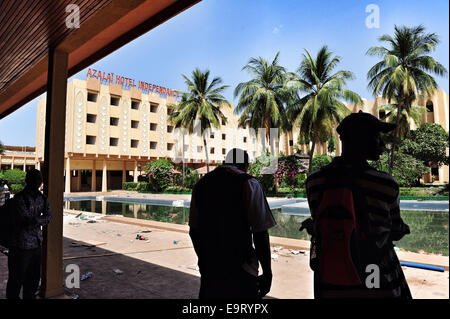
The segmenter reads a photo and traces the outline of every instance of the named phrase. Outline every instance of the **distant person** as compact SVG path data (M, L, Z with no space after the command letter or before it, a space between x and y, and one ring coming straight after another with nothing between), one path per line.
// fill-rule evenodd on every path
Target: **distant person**
M271 255L268 230L276 224L259 181L246 173L249 165L249 158L247 153L240 149L233 149L227 155L223 165L219 166L199 180L194 187L192 194L189 219L190 234L198 260L201 279L199 298L204 299L218 298L222 299L235 298L248 298L252 299L261 298L269 292L272 282ZM258 277L258 271L259 263L261 263L262 275Z
M0 207L4 205L5 205L6 201L10 198L10 194L9 189L6 182L2 181L0 183Z
M411 299L412 297L392 242L400 240L403 236L410 233L409 227L402 220L399 207L400 197L399 186L395 178L370 166L366 160L378 160L385 147L381 133L386 133L395 129L395 124L383 122L370 114L361 111L345 117L337 128L343 147L342 156L334 158L332 163L314 172L308 176L306 183L307 196L312 218L305 221L302 226L312 235L311 259L310 264L314 272L314 284L315 298L398 298Z
M51 217L51 212L47 198L39 191L42 181L42 176L40 170L32 169L26 173L26 184L25 188L14 196L14 202L12 214L12 233L9 247L8 264L9 273L6 294L7 299L19 299L20 290L23 288L22 295L24 299L34 299L39 286L41 270L41 254L42 234L41 227L49 224Z

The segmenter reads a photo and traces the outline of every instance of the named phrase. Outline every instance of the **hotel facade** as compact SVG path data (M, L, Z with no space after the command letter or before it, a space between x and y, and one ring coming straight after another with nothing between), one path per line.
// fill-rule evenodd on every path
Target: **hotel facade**
M88 77L84 80L74 79L67 84L67 93L65 147L65 192L92 191L106 191L112 189L120 189L124 181L137 181L147 162L160 158L168 158L180 166L183 158L186 165L197 169L205 166L205 151L199 128L192 134L183 134L169 123L168 115L171 111L170 105L177 102L174 91L156 86L141 82L137 85L126 79L131 85L127 87L119 83ZM232 108L222 107L222 111L227 118L227 122L222 124L220 129L203 132L207 138L209 163L213 165L223 161L228 150L234 147L245 149L252 160L264 151L261 135L252 130L238 128L238 116L234 114ZM1 169L40 167L44 159L45 116L46 100L43 98L38 101L35 151L28 148L26 153L15 150L9 151L0 156ZM417 101L418 105L427 106L427 113L422 116L422 123L439 123L448 133L449 127L449 95L439 89L431 99ZM282 152L287 155L293 154L299 149L306 155L307 145L298 145L298 132L282 133L274 144L276 153ZM388 102L379 97L370 101L364 100L364 106L346 105L353 113L362 110L378 117L382 114L379 108ZM430 173L424 176L424 182L448 183L449 177L448 166L432 167ZM316 154L327 154L327 144L316 145ZM339 155L341 151L341 144L338 138L336 151L329 155ZM416 128L413 122L411 129Z

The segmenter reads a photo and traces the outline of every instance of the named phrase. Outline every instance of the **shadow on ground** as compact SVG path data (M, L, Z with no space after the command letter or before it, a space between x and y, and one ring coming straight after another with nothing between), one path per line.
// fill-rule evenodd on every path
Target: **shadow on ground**
M64 238L64 267L70 264L75 264L79 266L81 275L92 272L93 276L80 282L80 288L65 289L66 295L71 296L77 295L81 299L159 299L164 298L197 299L200 282L199 277L147 262L122 254L98 257L98 255L113 254L113 252L97 247L92 247L88 244L68 238ZM0 253L0 298L5 298L5 292L8 274L7 263L7 257ZM114 269L118 269L123 273L117 274ZM81 257L73 259L65 259L71 257ZM64 275L66 279L69 272Z

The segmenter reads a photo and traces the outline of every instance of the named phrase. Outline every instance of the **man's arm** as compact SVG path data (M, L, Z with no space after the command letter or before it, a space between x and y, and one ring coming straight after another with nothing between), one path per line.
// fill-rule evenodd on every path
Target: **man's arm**
M270 290L272 279L270 242L269 238L268 229L276 225L266 199L261 185L257 180L249 179L244 185L244 194L247 203L248 219L253 235L253 239L257 258L261 265L264 274L258 278L259 286L259 296L262 297L266 295Z
M191 198L190 207L189 220L189 224L190 228L189 233L191 239L194 247L194 249L198 257L199 257L200 249L200 243L198 225L198 208L196 203L197 191L197 183L193 188Z
M410 230L408 225L404 223L403 219L401 218L400 211L400 193L398 188L397 192L397 196L390 210L390 216L392 224L391 229L390 236L390 240L393 241L397 241L404 237L404 235L410 234Z
M36 221L40 226L44 226L49 224L51 219L51 211L49 202L47 198L45 197L43 197L44 204L44 208L42 213L40 216L36 217Z

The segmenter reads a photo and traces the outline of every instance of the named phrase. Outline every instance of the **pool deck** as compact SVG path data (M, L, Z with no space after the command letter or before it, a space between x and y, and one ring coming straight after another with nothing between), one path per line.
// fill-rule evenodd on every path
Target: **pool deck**
M199 275L196 265L197 259L185 225L178 225L139 220L131 218L85 213L87 219L76 218L76 211L64 211L64 265L75 264L80 267L81 274L92 272L93 276L81 282L80 288L65 289L66 297L76 295L83 299L106 298L144 299L153 298L172 298L193 299L197 298L199 286ZM297 299L313 299L313 274L309 267L309 258L308 243L304 241L272 237L271 244L280 250L273 250L277 260L272 260L273 276L273 283L269 298ZM439 272L403 267L414 298L449 299L449 271ZM0 253L0 298L4 298L7 274L7 258ZM448 264L448 257L433 256L437 263L442 263L442 259L446 259ZM145 236L147 240L136 240L136 233ZM293 254L289 248L301 249L298 254ZM413 255L405 253L408 258Z

